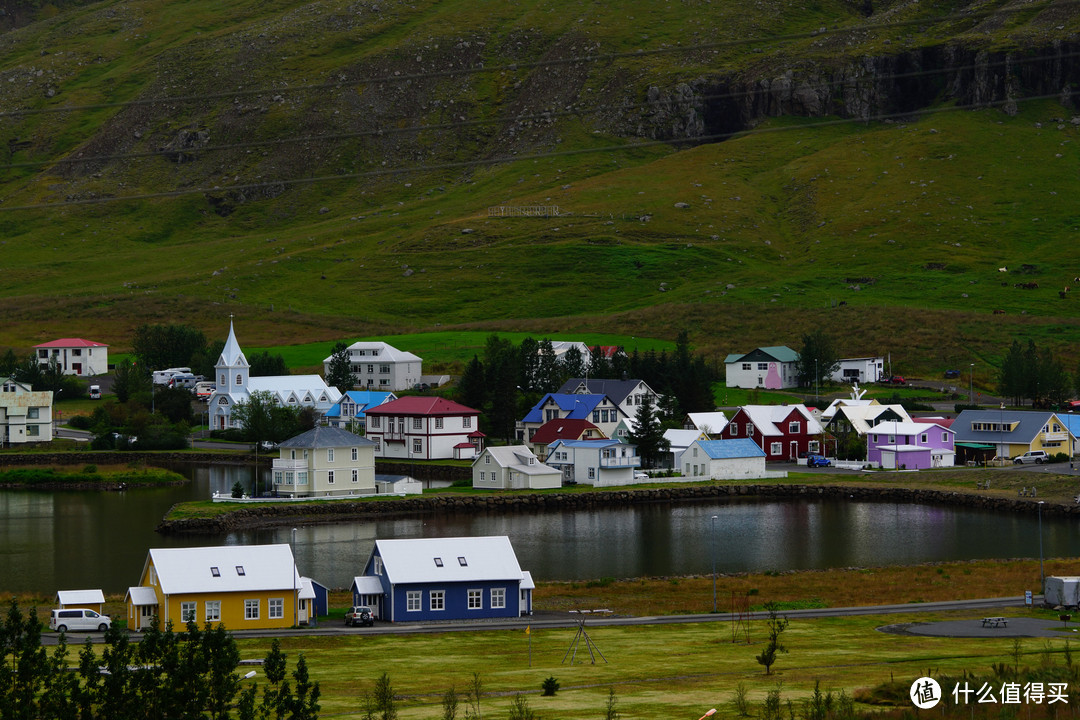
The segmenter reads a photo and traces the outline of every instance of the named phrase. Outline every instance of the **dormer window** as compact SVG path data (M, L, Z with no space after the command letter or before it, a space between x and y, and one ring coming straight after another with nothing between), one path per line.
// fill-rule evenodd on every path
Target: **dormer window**
M435 557L434 560L436 567L442 567L444 566L443 561L441 557Z
M220 571L218 567L214 566L210 568L211 573L213 577L220 577Z
M459 565L463 567L467 567L467 562L465 557L463 556L459 556L458 559Z
M236 565L235 568L238 576L244 576L246 575L244 567L241 565Z

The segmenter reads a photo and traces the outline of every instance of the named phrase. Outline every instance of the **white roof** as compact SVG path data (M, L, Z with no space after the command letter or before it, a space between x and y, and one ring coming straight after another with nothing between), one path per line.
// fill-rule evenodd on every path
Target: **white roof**
M57 597L59 605L64 605L104 603L105 601L103 591L99 589L89 589L85 590L61 590L57 592Z
M872 427L871 432L879 434L894 435L917 435L925 433L935 427L946 430L948 429L934 423L924 423L906 422L886 421Z
M774 425L789 416L793 410L802 415L806 423L806 434L814 435L823 433L821 425L810 413L803 404L791 404L789 405L746 405L741 408L751 420L758 431L765 436L779 435L784 434Z
M454 582L496 580L522 580L522 572L508 537L504 536L460 537L391 540L377 540L375 550L381 556L386 574L392 584L407 584L429 582Z
M695 427L700 430L705 430L708 428L707 432L718 433L722 431L728 422L727 418L724 412L715 411L717 412L706 412L688 413L688 417Z
M893 405L878 405L845 407L843 411L844 415L851 424L853 429L860 435L864 435L875 427L874 422L878 417L890 409L901 417L904 422L911 422L911 418L905 409L899 404Z
M128 589L125 601L130 600L131 604L137 606L154 605L158 604L157 596L153 588L142 586L133 586Z
M356 576L353 582L353 590L358 594L383 594L383 589L381 583L377 577L373 576Z
M203 592L228 592L299 588L300 577L296 570L291 549L288 544L247 546L231 545L210 547L150 549L148 559L155 567L163 594L170 595ZM218 576L214 577L212 568L218 568Z
M299 595L299 599L313 599L316 597L311 579L306 577L301 577L301 587Z
M928 446L924 446L908 444L893 445L893 444L878 445L878 449L883 452L897 452L901 453L905 452L924 451L937 450Z
M522 571L523 577L520 587L520 589L524 589L528 590L535 589L535 584L532 578L530 571Z
M498 466L510 468L517 472L533 475L541 475L561 472L556 469L541 463L534 453L525 445L518 446L499 446L486 448L484 453L489 454ZM475 459L473 465L485 465L482 454Z
M376 351L378 352L370 356L380 361L401 362L406 362L421 361L421 358L410 352L399 350L384 342L378 341L361 341L352 344L347 348L350 353L355 350ZM324 364L328 363L332 360L333 354L324 359Z
M688 430L684 429L669 429L664 431L663 437L669 441L671 450L683 449L687 448L699 439L703 439L705 435L703 431L695 429Z
M266 391L276 394L284 402L291 394L295 395L299 403L307 405L313 404L328 407L339 402L342 396L340 391L336 388L327 386L323 378L316 374L303 375L263 376L249 378L247 384L247 392Z
M827 421L832 418L841 406L850 408L857 407L865 407L878 404L877 399L862 399L840 398L832 401L821 413L821 417Z

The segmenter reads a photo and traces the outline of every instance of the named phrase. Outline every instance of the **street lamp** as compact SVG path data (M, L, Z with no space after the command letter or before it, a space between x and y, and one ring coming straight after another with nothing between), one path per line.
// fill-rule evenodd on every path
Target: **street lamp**
M716 555L716 546L715 527L718 516L714 514L711 518L711 547L713 578L713 614L717 613L717 597L716 584L717 578Z
M970 363L969 378L969 404L973 406L975 405L974 399L973 386L973 373L974 363Z
M1038 501L1038 514L1039 522L1038 526L1039 542L1040 574L1040 592L1044 594L1045 588L1045 579L1043 563L1043 549L1042 526L1041 518L1044 501Z

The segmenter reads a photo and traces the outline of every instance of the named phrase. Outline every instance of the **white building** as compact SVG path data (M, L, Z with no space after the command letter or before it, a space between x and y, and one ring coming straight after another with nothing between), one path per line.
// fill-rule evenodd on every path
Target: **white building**
M377 341L362 341L354 343L348 347L349 359L355 384L362 389L392 392L411 389L415 385L423 382L421 369L422 359L411 353L399 350L383 342ZM324 374L328 374L333 355L324 359Z
M52 413L53 395L51 391L33 391L29 384L19 382L9 377L0 377L0 446L38 442L50 442L53 438Z
M547 465L561 470L564 482L592 485L598 487L628 485L636 483L635 474L640 465L640 459L636 453L636 446L623 443L613 439L606 440L557 440L548 447Z
M473 461L473 488L500 489L545 489L561 487L562 475L560 470L544 464L525 445L488 447Z
M849 358L838 360L839 364L835 371L830 375L830 379L837 382L848 383L854 382L863 383L879 382L884 376L884 366L885 362L883 357L865 357L861 358Z
M773 390L798 386L796 367L799 357L797 352L785 346L760 347L746 354L730 354L725 358L726 386L750 389L760 388Z
M65 374L83 377L88 376L103 375L108 372L108 345L80 338L64 338L34 346L38 364L46 367L54 360Z
M786 476L786 472L780 473L771 473L766 471L765 452L752 440L742 438L730 440L700 440L691 445L682 455L681 470L686 478L694 480L715 479L720 480L743 479L762 479L767 477Z
M239 428L241 423L233 417L233 409L239 404L248 401L252 393L258 391L269 392L277 402L286 407L311 407L321 414L326 412L342 399L340 391L327 385L320 375L297 375L250 377L250 366L236 339L231 320L229 334L223 350L215 366L216 388L208 401L210 427L216 429Z
M424 395L403 397L367 410L366 436L375 443L375 457L409 460L472 458L483 449L484 434L479 431L478 411L441 397ZM463 454L461 445L471 451Z

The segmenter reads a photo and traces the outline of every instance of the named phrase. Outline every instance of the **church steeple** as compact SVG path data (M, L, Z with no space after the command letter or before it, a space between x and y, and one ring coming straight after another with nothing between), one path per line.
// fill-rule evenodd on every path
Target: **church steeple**
M217 380L217 391L230 393L246 389L249 376L249 364L236 339L232 319L230 315L230 328L227 340L218 361L215 365Z

